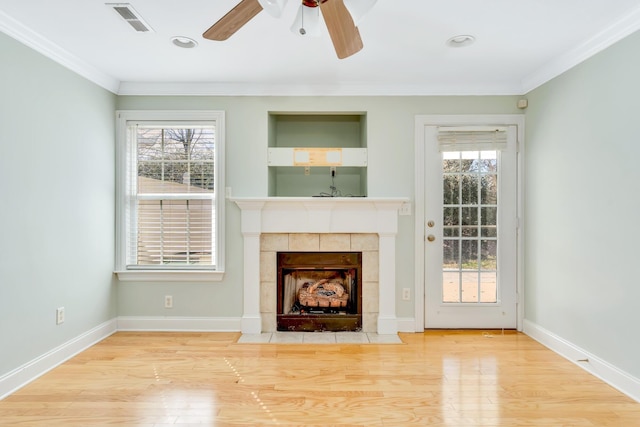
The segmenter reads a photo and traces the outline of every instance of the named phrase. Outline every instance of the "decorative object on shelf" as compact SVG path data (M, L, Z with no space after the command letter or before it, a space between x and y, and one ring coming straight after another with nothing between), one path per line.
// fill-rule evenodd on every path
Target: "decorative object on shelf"
M338 166L342 165L342 148L293 148L294 158L294 166Z
M268 166L342 166L367 167L367 148L310 148L302 147L298 148L288 147L270 147L268 150Z

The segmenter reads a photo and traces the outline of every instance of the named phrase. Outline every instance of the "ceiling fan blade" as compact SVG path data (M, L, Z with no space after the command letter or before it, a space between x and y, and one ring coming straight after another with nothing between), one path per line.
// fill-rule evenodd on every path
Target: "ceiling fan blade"
M203 33L203 37L212 40L221 41L226 40L255 16L263 9L258 0L243 0L238 4L219 20L207 30Z
M363 45L358 28L356 27L352 18L349 12L345 6L343 0L327 0L319 5L336 53L339 59L344 59L356 53L362 49Z

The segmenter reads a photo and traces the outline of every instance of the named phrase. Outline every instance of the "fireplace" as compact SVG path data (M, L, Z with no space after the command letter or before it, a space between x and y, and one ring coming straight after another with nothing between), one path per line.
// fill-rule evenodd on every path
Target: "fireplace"
M408 199L396 198L359 198L271 197L267 198L232 198L241 211L241 230L243 237L243 311L240 330L245 334L254 334L277 331L277 293L277 252L338 252L343 251L362 252L362 288L358 290L362 298L362 331L383 334L395 334L398 330L398 320L396 316L396 285L395 281L396 239L398 228L398 209Z
M362 331L362 252L278 252L277 257L277 330L283 331Z

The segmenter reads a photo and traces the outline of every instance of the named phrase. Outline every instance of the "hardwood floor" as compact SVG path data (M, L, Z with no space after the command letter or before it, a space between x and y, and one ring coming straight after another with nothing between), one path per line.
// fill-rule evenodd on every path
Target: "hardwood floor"
M429 331L422 334L400 334L404 344L237 344L240 333L117 333L70 360L0 402L0 426L87 426L116 425L139 426L199 425L214 426L552 426L640 426L640 405L523 334L474 331Z

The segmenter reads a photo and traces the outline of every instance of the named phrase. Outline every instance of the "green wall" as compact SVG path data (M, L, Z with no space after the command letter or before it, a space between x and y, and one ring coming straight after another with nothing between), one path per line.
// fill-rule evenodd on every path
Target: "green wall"
M0 32L0 51L2 55L0 70L0 221L2 227L0 242L0 377L116 316L116 288L112 273L114 253L114 115L116 96L102 89L5 35ZM66 320L62 325L55 325L55 310L65 306Z
M640 170L636 156L640 156L637 97L640 93L640 33L636 33L528 94L529 106L526 115L526 188L525 311L526 319L640 379L640 341L634 337L636 326L640 324L640 287L636 265L640 256L640 228L637 223L640 212Z
M233 196L244 197L266 197L268 193L267 147L268 143L268 112L313 112L367 112L368 181L367 188L369 197L401 197L414 198L414 172L415 116L427 114L517 114L523 112L516 107L517 96L475 97L207 97L163 97L119 96L117 109L203 109L224 110L226 114L226 186L231 187ZM240 229L240 211L233 202L227 202L226 219L226 275L223 282L210 284L140 283L123 282L119 285L118 310L120 316L161 316L238 317L242 316L243 269L242 262L243 250ZM414 285L414 216L400 216L397 240L397 316L403 318L414 318L415 301L401 301L400 288ZM174 296L174 307L169 314L163 305L163 298L167 293ZM335 184L340 187L339 174Z

